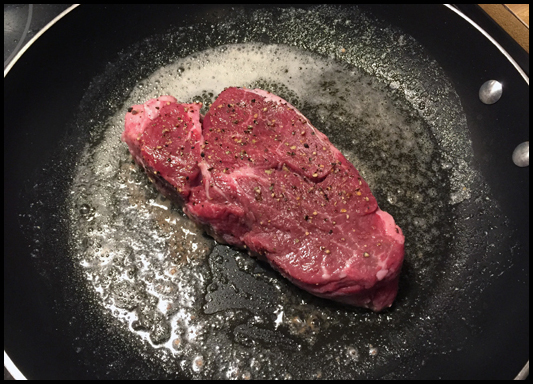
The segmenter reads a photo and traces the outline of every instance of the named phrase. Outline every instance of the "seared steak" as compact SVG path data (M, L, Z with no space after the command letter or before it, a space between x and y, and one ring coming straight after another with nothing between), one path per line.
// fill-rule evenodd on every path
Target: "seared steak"
M404 236L390 214L380 210L368 186L351 163L294 107L282 99L266 91L241 88L228 88L219 95L201 122L200 104L181 104L172 97L164 96L132 107L127 114L123 140L127 143L134 158L146 171L159 190L182 205L185 213L194 221L204 226L211 235L219 241L248 250L253 255L262 257L290 281L314 295L378 311L391 305L397 293L399 276L404 254Z

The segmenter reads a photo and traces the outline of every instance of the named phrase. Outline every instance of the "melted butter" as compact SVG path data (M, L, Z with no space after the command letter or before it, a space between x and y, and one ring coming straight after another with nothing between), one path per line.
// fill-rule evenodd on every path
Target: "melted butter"
M230 22L200 26L203 34L188 29L170 37L181 42L179 54L168 61L161 58L158 70L141 78L126 97L121 94L113 117L95 123L95 138L80 157L70 199L73 244L76 250L73 259L86 276L87 286L97 294L104 315L113 317L130 330L132 336L151 346L157 363L167 372L180 372L195 378L328 378L365 377L373 369L409 353L409 349L417 346L416 338L405 338L406 344L389 341L414 330L405 330L406 324L421 330L427 320L413 320L409 315L426 300L420 293L435 285L447 241L454 233L449 221L451 205L468 200L474 173L467 164L472 149L464 132L466 123L456 94L440 68L430 58L420 55L416 67L428 68L419 78L413 75L409 62L411 53L421 49L413 39L392 28L385 28L373 37L373 50L364 46L375 27L370 19L356 11L340 16L337 8L321 7L308 11L283 9L275 29L270 24L273 16L267 11L256 11L251 19L243 14ZM184 216L181 210L160 196L139 168L135 166L125 145L119 141L127 108L161 95L171 95L183 102L202 101L205 109L226 86L258 87L283 97L297 108L343 152L367 180L382 209L392 214L406 235L406 270L402 275L399 297L393 309L382 314L347 308L311 296L300 290L267 267L240 252L216 244ZM215 48L196 50L190 36L202 36ZM246 32L242 39L231 37L236 25ZM263 33L267 33L272 44L255 43Z

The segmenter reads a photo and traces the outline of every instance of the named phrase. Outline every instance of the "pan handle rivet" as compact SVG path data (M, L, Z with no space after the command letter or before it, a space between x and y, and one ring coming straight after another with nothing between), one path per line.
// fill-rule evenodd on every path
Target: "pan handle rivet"
M529 166L529 140L518 145L513 152L512 157L514 164L520 167L525 167Z
M495 80L489 80L484 83L480 88L479 93L479 97L482 102L486 104L493 104L497 102L501 98L503 89L501 83Z

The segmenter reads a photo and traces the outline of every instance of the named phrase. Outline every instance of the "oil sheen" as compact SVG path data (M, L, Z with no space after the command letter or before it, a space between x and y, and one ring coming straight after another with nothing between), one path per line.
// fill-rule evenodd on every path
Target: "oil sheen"
M270 11L257 10L251 15L236 15L234 21L194 26L164 37L174 44L183 44L175 54L154 58L158 67L138 78L125 94L115 94L109 102L115 113L92 122L92 138L79 158L69 198L72 259L85 280L87 289L96 299L100 312L131 333L131 349L140 344L152 351L151 361L167 373L179 372L192 378L342 378L386 375L389 364L400 364L420 345L417 336L431 332L432 316L439 316L429 293L445 281L441 271L461 267L460 253L448 257L450 240L455 234L451 220L454 207L475 198L472 188L477 176L469 165L472 149L466 133L466 122L458 97L440 67L426 56L415 40L391 27L377 28L371 19L357 11L340 16L333 6L308 10L280 9L274 29ZM397 301L391 309L378 314L361 309L348 308L314 297L294 287L272 269L241 252L216 243L187 219L181 210L162 197L131 158L126 145L120 141L127 108L161 95L171 95L183 102L203 102L203 113L226 86L260 88L278 95L295 105L354 164L368 183L382 209L392 214L406 236L406 260ZM210 43L196 50L196 32ZM414 76L410 65L426 68L426 72ZM244 35L232 35L238 22ZM149 39L136 47L140 51L150 45ZM413 318L413 313L425 313L423 307L432 308L425 315Z

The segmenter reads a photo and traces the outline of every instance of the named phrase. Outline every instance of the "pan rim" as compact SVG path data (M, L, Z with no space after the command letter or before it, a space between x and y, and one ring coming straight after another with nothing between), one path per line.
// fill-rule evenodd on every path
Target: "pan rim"
M33 38L28 41L12 59L8 64L4 70L4 79L11 69L21 57L37 39L49 29L56 23L65 16L81 4L74 4L66 9L53 19L36 34Z
M442 4L455 13L466 21L471 25L494 45L507 59L515 68L529 87L529 77L507 51L491 36L483 29L467 16L451 4ZM38 32L32 39L28 41L12 59L8 64L4 70L4 79L17 62L36 40L56 23L76 8L81 4L74 4L63 11ZM6 351L4 349L4 366L11 375L17 380L27 380L27 379L10 358ZM514 378L516 380L525 380L529 375L529 358L521 370Z
M11 375L15 380L27 380L27 379L17 367L13 362L8 355L4 349L4 366Z
M520 74L529 87L529 78L527 75L518 64L506 50L491 36L483 29L463 13L454 7L450 4L444 4L447 8L454 12L468 22L475 28L491 42L511 63Z

